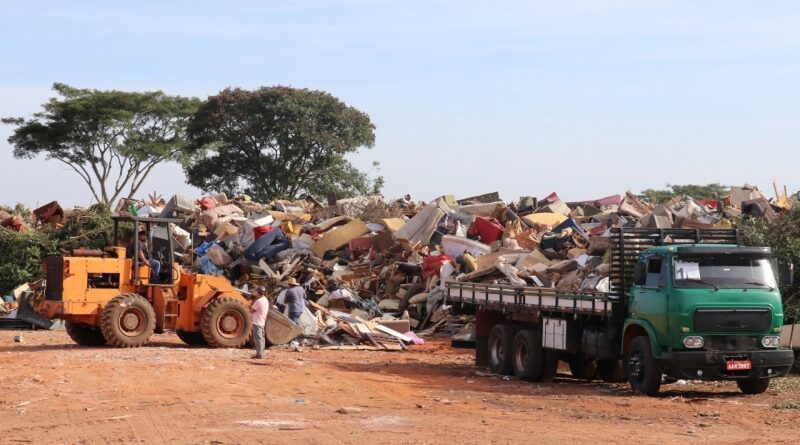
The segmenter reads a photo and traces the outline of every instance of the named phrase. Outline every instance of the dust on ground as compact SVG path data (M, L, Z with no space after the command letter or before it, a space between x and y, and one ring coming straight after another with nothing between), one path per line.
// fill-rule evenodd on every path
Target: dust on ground
M251 360L252 350L190 348L172 334L155 336L148 346L135 349L96 348L75 346L63 331L1 332L0 337L0 443L19 444L175 444L393 444L574 443L578 442L659 444L678 443L796 443L800 428L800 376L776 380L766 395L742 396L732 382L716 382L663 386L660 398L635 397L624 384L585 383L570 379L565 367L553 383L533 384L496 376L473 366L473 350L450 349L448 341L434 341L406 352L343 351L271 349L265 361ZM24 343L14 343L14 336L22 334Z

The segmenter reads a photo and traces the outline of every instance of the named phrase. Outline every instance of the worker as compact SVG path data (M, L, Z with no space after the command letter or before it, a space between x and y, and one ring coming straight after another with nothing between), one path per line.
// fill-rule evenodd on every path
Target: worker
M250 358L257 359L263 359L265 348L265 329L269 308L269 301L266 295L266 290L262 285L254 289L253 294L255 298L251 306L252 337L256 353Z
M288 310L288 315L292 322L299 325L300 318L305 309L306 292L293 276L286 281L289 286L285 294L284 302Z
M131 244L127 251L128 258L134 258L134 254L137 255L139 265L140 264L148 264L150 268L150 282L156 283L160 274L161 264L158 260L150 258L147 242L148 238L146 230L142 229L138 233L138 252L136 252L135 244L135 240L131 242Z

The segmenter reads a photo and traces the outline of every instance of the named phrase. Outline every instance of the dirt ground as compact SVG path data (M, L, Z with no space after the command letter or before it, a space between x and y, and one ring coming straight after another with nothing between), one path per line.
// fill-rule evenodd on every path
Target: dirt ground
M581 441L596 443L796 443L800 434L800 376L776 380L766 395L743 396L731 382L665 386L659 398L636 397L622 384L582 383L570 379L566 370L551 384L532 384L492 375L471 365L473 351L451 349L447 341L434 341L406 352L337 351L272 349L264 361L249 360L252 351L187 348L173 335L156 336L150 346L129 350L75 346L63 331L14 332L0 331L0 444L167 444L176 443L199 444L370 444L575 443ZM22 334L24 343L14 343L14 336Z

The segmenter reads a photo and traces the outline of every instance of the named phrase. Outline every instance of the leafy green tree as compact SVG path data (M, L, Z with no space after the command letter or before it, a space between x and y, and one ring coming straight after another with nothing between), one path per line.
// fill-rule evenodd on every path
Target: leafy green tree
M785 284L781 287L784 309L784 320L788 323L800 323L800 283L797 279L797 271L800 266L800 205L795 204L789 212L780 214L778 219L771 224L764 218L742 215L736 223L745 244L756 246L770 246L773 254L778 261L779 265L793 264L795 268L795 283L790 286ZM800 354L796 354L794 369L800 372Z
M56 241L60 249L69 250L80 248L95 249L101 249L111 245L113 234L113 225L112 214L108 208L101 204L96 204L87 209L74 209L64 223L55 228L51 229L47 226L42 227L42 230L49 230L52 238Z
M14 157L30 159L42 155L67 165L86 183L96 201L111 207L119 197L132 197L139 189L154 167L164 161L187 159L189 146L185 136L186 125L200 103L199 99L165 95L162 91L146 92L105 91L74 88L57 82L53 87L59 97L51 99L43 105L43 111L34 114L32 119L16 118L3 118L2 122L17 126L8 140L14 147Z
M375 145L374 127L367 114L347 105L326 92L278 86L261 88L253 91L228 88L209 98L200 108L188 127L189 140L203 154L185 168L188 182L204 190L236 194L245 193L257 200L266 201L278 198L295 198L305 194L321 196L333 191L340 197L369 193L382 186L382 178L371 180L367 174L359 171L347 161L345 156Z
M800 206L795 205L791 211L780 215L778 219L772 223L768 223L766 219L747 215L740 217L737 226L746 244L758 246L769 246L772 250L773 256L778 260L779 264L794 264L796 268L800 267ZM782 287L785 306L784 311L786 319L792 319L800 323L800 284L796 279L794 285Z
M5 295L21 284L42 278L43 274L41 261L45 256L58 253L55 241L45 232L33 230L28 230L21 233L5 228L0 228L0 294Z
M663 190L647 189L640 192L640 195L646 198L650 202L657 204L665 202L674 196L673 190Z
M649 189L643 190L640 194L652 202L657 203L662 203L667 201L673 197L679 195L683 195L698 199L713 199L722 197L727 195L731 192L729 188L718 183L711 184L703 185L690 184L684 185L676 185L666 184L666 189L657 190L655 189Z

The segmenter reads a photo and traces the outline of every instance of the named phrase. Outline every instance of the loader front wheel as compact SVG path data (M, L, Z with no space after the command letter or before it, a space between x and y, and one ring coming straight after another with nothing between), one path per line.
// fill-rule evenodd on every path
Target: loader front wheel
M248 307L241 301L231 297L221 297L209 304L202 312L200 327L203 337L210 346L220 348L240 348L245 345L251 334L251 321Z
M83 346L101 346L106 344L106 340L99 328L84 323L70 322L65 322L65 329L70 338L77 344Z
M155 312L151 304L143 297L137 294L122 294L111 300L102 311L101 318L101 329L104 337L109 345L122 348L139 347L146 343L155 330Z

